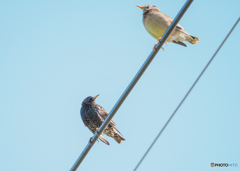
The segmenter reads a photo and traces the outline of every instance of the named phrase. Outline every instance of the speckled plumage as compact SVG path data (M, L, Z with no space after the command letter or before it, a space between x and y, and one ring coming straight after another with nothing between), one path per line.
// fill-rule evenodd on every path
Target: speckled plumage
M95 99L99 96L98 95L94 97L90 96L88 97L82 102L82 106L80 111L81 115L81 117L84 123L89 129L93 134L95 133L106 118L108 114L108 112L101 106L95 103ZM119 144L123 141L125 140L122 136L117 133L117 131L121 134L118 130L116 126L116 124L112 119L109 124L103 132L105 134L115 139ZM105 143L109 145L110 145L108 141L102 136L100 136L99 139Z

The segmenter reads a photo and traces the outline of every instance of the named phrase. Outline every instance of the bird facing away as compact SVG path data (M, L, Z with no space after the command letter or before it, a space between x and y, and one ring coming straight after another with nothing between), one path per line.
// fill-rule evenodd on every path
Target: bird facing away
M82 103L82 106L80 111L81 115L81 117L86 127L88 127L93 134L95 133L106 118L108 116L108 112L101 106L95 103L96 98L100 95L98 95L94 97L90 96L85 99ZM116 126L116 124L112 119L110 122L103 132L105 134L108 136L109 136L116 140L119 144L123 141L125 140L121 135L123 135L119 132L119 131ZM110 143L101 135L100 134L99 138L101 141L108 145L110 145ZM118 133L120 133L121 134L120 136ZM90 141L91 143L91 138Z
M173 20L168 16L160 11L157 7L153 5L149 5L141 6L137 5L137 7L141 8L143 11L143 23L145 28L150 35L159 41L165 32L172 22ZM172 42L186 47L188 46L181 41L187 41L192 44L196 44L199 40L198 38L191 35L187 33L187 31L180 25L178 23L165 43L167 44L167 42ZM155 49L155 48L156 44L154 47L154 51Z

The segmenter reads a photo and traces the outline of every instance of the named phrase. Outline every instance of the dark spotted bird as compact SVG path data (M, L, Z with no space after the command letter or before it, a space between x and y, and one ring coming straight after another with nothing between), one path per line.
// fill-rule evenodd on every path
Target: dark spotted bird
M82 106L80 111L81 115L81 117L86 127L88 127L93 134L98 130L100 126L106 118L108 116L108 112L101 106L95 103L96 98L100 95L98 95L94 97L90 96L85 99L82 103ZM123 134L121 134L119 131L116 126L116 124L112 119L110 122L103 132L105 134L108 136L112 137L115 141L116 140L118 144L122 143L120 142L126 140L121 136ZM110 145L110 143L101 135L100 134L99 138L101 141L108 145ZM120 135L117 133L120 133ZM91 143L91 138L90 141Z
M152 5L147 5L143 6L137 5L137 7L141 8L143 11L143 23L145 28L150 35L159 41L160 41L163 35L172 22L173 20L168 16L160 11L156 6ZM181 25L177 24L177 25L165 43L167 44L167 42L172 42L186 47L188 46L182 42L185 41L186 41L192 44L196 44L199 40L198 38L189 34ZM154 49L155 51L155 47L154 45Z

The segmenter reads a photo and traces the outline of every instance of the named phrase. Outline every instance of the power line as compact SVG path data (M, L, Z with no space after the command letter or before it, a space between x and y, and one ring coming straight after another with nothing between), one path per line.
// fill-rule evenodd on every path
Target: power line
M235 27L238 23L240 19L240 18L239 18L230 31L221 44L217 50L207 64L196 80L187 93L175 110L170 117L161 130L148 149L139 162L135 168L134 171L138 170L137 169L144 159L155 143L164 130L171 120L182 104L185 100L196 84L205 71L216 55L221 48L222 46L225 42L234 29Z
M113 117L122 104L136 84L149 65L152 61L163 44L167 39L188 8L192 2L194 0L187 0L183 7L182 8L164 34L161 40L157 45L155 48L156 49L155 51L153 50L146 60L137 73L133 79L124 92L115 105L112 109L107 117L98 130L91 139L92 143L88 143L87 145L74 164L70 170L71 171L75 171L79 166L94 144L99 137L102 133Z

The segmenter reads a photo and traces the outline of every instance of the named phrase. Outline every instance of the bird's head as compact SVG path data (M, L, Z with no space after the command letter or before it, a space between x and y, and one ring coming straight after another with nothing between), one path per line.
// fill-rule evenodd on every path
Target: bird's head
M89 96L85 99L84 100L82 104L94 104L95 103L95 99L100 95L96 95L95 97Z
M150 10L159 11L159 10L156 6L152 5L143 5L145 6L135 5L138 7L142 9L143 11L143 13L150 11Z

